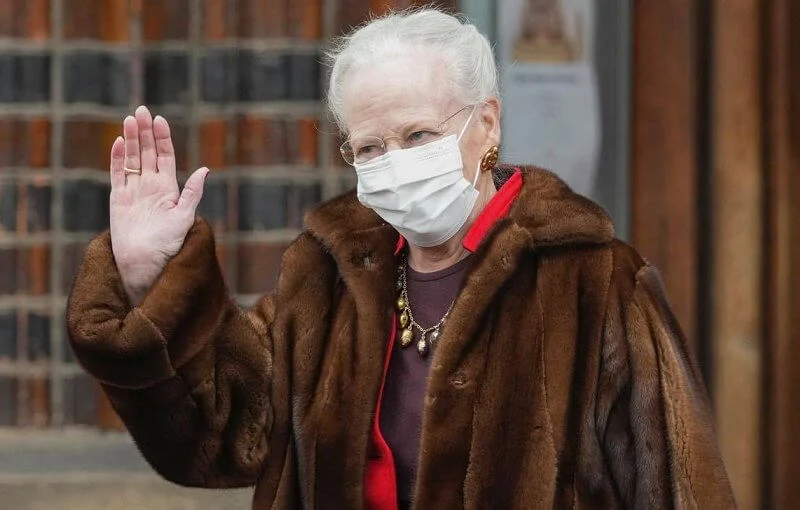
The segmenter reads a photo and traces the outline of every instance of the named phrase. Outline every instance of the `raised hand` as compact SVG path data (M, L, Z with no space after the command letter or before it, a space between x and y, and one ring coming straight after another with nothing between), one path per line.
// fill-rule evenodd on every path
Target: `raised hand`
M153 119L147 108L141 105L133 115L124 119L124 137L118 137L112 145L110 171L111 184L110 205L110 229L113 253L126 291L132 304L137 305L153 284L171 257L178 253L193 222L196 209L202 197L204 182L209 170L205 167L197 170L190 176L181 193L177 182L175 155L169 125L163 117L157 116Z

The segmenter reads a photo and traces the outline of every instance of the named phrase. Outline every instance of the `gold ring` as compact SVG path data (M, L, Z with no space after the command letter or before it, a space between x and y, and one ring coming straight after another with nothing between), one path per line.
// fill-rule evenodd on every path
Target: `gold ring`
M140 175L142 174L142 170L140 169L133 169L125 167L123 170L126 175L129 174L133 174Z

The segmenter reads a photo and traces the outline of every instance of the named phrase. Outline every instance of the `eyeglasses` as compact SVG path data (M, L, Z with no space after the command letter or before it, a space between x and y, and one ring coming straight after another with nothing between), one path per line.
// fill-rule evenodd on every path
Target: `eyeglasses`
M429 126L421 125L415 125L414 130L401 136L391 136L382 138L375 136L361 136L346 140L340 147L340 152L345 162L350 165L363 164L383 155L387 152L387 140L396 139L400 140L400 147L404 149L418 147L441 139L449 130L448 122L467 109L476 105L466 105L438 124Z

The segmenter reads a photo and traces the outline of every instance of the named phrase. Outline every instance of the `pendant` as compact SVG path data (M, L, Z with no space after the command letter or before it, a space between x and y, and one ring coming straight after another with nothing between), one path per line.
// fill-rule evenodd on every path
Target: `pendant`
M401 328L405 329L409 324L409 316L408 311L406 308L402 313L399 318L399 323Z
M402 295L401 297L399 297L396 304L398 309L402 311L402 310L406 309L408 304L406 300Z
M428 343L427 345L425 334L423 334L417 343L417 349L420 355L422 356L426 356L428 352Z
M431 344L435 344L438 340L440 335L440 332L438 328L437 328L430 333L428 337L429 341Z
M412 342L414 340L414 336L413 332L410 328L408 329L403 329L400 342L401 347L405 348L409 346Z

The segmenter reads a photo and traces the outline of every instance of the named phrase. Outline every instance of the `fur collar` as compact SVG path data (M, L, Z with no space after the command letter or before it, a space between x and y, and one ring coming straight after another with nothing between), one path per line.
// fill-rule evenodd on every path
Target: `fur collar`
M521 167L524 185L507 218L498 221L488 239L500 231L508 229L520 229L528 233L534 247L562 247L579 244L597 244L610 241L614 236L613 224L605 211L592 201L575 193L560 179L551 172L535 167ZM381 252L394 249L398 233L370 209L363 206L357 199L355 191L351 191L318 206L307 214L305 220L306 228L316 238L341 262L362 262L377 249ZM510 176L516 168L500 166L494 170L495 183L499 188Z

